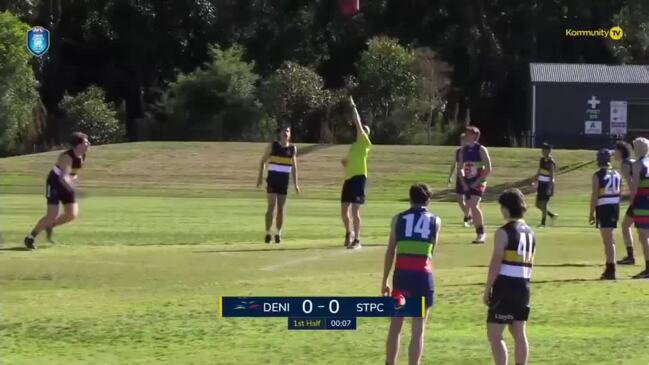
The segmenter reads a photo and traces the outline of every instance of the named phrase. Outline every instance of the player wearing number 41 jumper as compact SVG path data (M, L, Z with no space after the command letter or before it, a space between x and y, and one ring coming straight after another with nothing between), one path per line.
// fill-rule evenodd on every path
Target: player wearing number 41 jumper
M536 241L534 233L523 219L527 208L524 195L517 189L511 189L504 192L499 198L501 213L508 222L495 232L494 248L483 299L488 308L487 324L488 336L495 364L500 365L506 365L508 355L507 348L502 335L507 325L515 341L515 363L523 365L528 362L529 348L526 332L526 325L530 310L530 282L534 257L536 252Z
M411 300L420 301L424 296L426 309L432 306L434 297L433 264L432 260L434 249L438 242L438 237L441 225L440 218L428 211L427 207L432 196L430 188L425 184L416 184L411 186L409 194L411 207L393 218L388 246L385 256L382 286L382 295L394 297L398 304L403 304ZM425 324L428 314L428 310L423 318L412 318L412 334L409 354L410 364L419 364L423 355L424 335ZM392 317L386 347L386 364L391 365L396 364L399 352L400 334L404 319L403 317ZM393 284L391 288L387 279L394 263Z

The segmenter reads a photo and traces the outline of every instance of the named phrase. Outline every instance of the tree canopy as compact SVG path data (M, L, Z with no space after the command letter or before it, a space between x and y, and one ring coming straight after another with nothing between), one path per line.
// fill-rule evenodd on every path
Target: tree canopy
M74 95L95 84L104 90L108 101L124 107L123 125L128 141L156 137L156 133L143 133L143 125L157 131L160 126L186 123L195 133L159 136L163 138L203 138L227 140L252 138L249 132L278 123L290 123L305 130L294 133L299 140L314 142L338 140L336 108L342 94L351 93L359 97L362 113L377 125L385 143L419 143L418 132L439 133L438 123L449 126L471 120L484 129L484 136L491 144L508 144L506 137L523 133L526 118L528 62L646 63L649 35L647 2L639 0L607 0L595 2L584 0L519 1L497 0L385 0L375 1L361 0L361 11L353 16L343 16L334 0L137 0L22 0L14 1L0 0L0 10L8 10L23 21L0 29L0 47L15 49L0 55L0 77L14 76L8 84L21 101L16 111L0 113L29 113L38 99L28 93L33 83L24 66L30 63L40 84L38 91L48 117L40 140L49 145L60 141L65 115L60 103L65 94ZM30 60L21 49L27 24L46 26L52 33L52 48L41 60ZM626 33L621 42L600 38L577 38L564 36L565 29L606 29L619 24ZM22 130L22 136L13 132L13 143L23 143L25 126L1 116L5 130ZM394 130L407 131L398 138L390 139ZM17 62L23 67L21 72L8 71ZM5 12L3 21L14 17ZM445 142L429 136L428 141Z

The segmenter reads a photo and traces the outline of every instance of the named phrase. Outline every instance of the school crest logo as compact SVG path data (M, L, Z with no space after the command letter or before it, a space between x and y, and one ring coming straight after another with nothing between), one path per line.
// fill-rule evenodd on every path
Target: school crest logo
M45 28L37 26L29 30L27 34L27 48L30 53L36 57L40 57L48 51L50 47L50 32Z

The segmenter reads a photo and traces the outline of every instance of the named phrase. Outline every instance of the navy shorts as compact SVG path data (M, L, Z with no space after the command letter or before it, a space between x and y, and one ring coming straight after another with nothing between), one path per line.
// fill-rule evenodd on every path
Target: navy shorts
M552 182L543 182L539 181L537 187L537 198L536 196L537 201L549 201L552 196L553 196L554 190L554 183Z
M432 273L407 270L395 270L393 277L393 296L397 295L401 295L407 299L411 298L414 300L421 301L421 297L425 297L426 305L426 309L432 306L434 302L434 281Z
M287 173L286 176L281 176L269 175L267 178L267 193L271 194L286 195L288 194L289 177Z
M515 321L527 321L530 313L530 291L529 280L520 278L509 277L500 275L494 283L488 309L487 322L492 323L505 324L509 324Z
M75 191L69 187L64 185L60 180L61 178L52 171L48 176L46 183L46 197L48 205L58 205L59 203L66 204L71 204L76 202Z
M596 216L597 228L617 228L617 224L619 219L619 204L607 204L605 205L601 205L596 207Z
M345 181L342 188L341 197L341 203L365 204L366 182L367 178L363 175L358 175L346 180Z

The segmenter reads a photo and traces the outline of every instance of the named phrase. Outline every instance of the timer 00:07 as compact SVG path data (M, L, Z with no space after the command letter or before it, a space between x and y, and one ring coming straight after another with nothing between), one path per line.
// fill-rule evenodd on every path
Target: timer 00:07
M353 320L330 320L328 324L332 327L347 327L351 325L352 321Z

